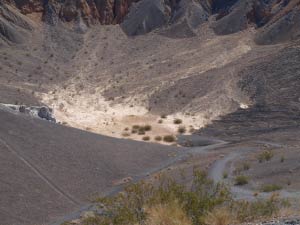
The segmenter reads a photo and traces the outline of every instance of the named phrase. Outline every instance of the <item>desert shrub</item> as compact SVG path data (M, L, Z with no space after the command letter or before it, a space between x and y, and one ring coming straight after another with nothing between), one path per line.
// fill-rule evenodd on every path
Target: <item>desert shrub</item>
M223 173L223 178L226 179L228 178L228 173L226 172Z
M131 134L127 132L123 132L122 135L124 137L129 137L130 135Z
M184 126L180 126L178 129L178 133L182 134L186 132L186 128Z
M132 130L137 130L141 127L138 125L133 125L132 128Z
M163 120L161 119L157 121L159 122L157 123L162 124L163 122Z
M212 225L224 225L235 224L236 222L233 212L227 207L219 207L221 208L216 208L207 214L206 218L205 219L205 224Z
M141 139L144 141L149 141L150 139L150 137L149 136L145 136Z
M277 191L282 189L283 188L279 185L273 184L267 184L269 185L265 185L261 187L261 191L266 192L272 192Z
M167 115L163 114L161 116L162 119L166 119L167 117Z
M157 141L162 141L162 137L160 136L156 136L155 139Z
M282 164L285 160L285 157L283 156L281 156L280 161Z
M182 122L182 120L177 118L175 119L174 119L173 123L176 124L181 124Z
M178 201L173 201L166 204L159 204L151 207L147 209L146 208L147 218L145 222L145 225L192 225L191 219L188 217L181 204L178 203Z
M270 161L273 157L274 156L273 152L269 151L270 150L265 150L267 151L264 151L257 156L259 162L261 163L265 161Z
M241 175L239 177L238 175L235 179L235 185L239 185L239 186L248 184L248 177Z
M175 141L177 139L172 135L165 135L163 138L163 139L165 142L169 142L170 143Z
M145 131L151 131L152 130L152 126L150 125L145 125L144 128Z

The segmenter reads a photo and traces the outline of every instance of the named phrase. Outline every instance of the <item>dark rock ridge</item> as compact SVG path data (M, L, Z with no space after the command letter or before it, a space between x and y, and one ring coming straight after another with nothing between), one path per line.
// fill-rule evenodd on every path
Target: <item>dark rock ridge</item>
M19 43L24 35L21 31L14 30L15 26L30 29L30 26L18 19L22 16L8 16L3 13L3 7L8 4L18 9L23 14L41 13L43 20L47 23L54 25L60 21L65 22L73 22L79 24L80 30L84 30L88 26L99 24L120 24L125 33L129 35L137 35L147 33L155 29L163 27L167 29L176 30L176 32L169 32L174 36L190 36L195 34L194 30L199 27L202 23L208 22L216 34L221 35L225 35L241 31L250 27L256 27L259 31L256 38L257 43L262 44L270 44L297 39L300 35L299 20L300 22L300 0L232 0L228 1L214 0L26 0L22 1L18 0L4 0L0 5L0 33L10 41ZM7 18L14 18L13 21Z
M90 24L94 24L99 22L102 24L113 24L120 23L128 12L130 5L137 0L61 0L63 1L55 0L5 0L5 2L14 6L20 9L21 13L25 14L38 13L42 13L46 16L48 12L49 14L49 9L53 10L58 17L62 20L68 22L76 20L80 17L84 19L86 23Z

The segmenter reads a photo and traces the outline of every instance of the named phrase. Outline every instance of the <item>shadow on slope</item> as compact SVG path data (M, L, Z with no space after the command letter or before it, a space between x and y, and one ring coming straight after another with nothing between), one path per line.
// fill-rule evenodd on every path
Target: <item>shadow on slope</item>
M118 189L125 178L136 180L167 165L175 160L171 155L178 153L177 149L164 146L147 144L125 140L119 140L90 133L71 128L65 127L29 117L17 115L0 110L0 148L1 180L0 187L2 194L0 208L1 224L44 224L77 210L89 202L89 198L97 194L108 194Z

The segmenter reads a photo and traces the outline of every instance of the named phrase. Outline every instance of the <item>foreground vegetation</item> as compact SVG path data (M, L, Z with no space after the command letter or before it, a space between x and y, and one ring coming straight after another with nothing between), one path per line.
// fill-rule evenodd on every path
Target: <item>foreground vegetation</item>
M251 221L274 216L283 208L288 206L287 202L278 198L275 194L270 199L264 200L257 200L253 202L241 201L234 201L227 187L222 184L215 184L209 180L204 172L195 171L193 183L188 187L162 175L155 184L147 182L142 182L128 186L124 191L112 197L100 198L95 201L104 212L100 215L95 215L84 219L82 224L85 225L179 225L221 225L232 224Z

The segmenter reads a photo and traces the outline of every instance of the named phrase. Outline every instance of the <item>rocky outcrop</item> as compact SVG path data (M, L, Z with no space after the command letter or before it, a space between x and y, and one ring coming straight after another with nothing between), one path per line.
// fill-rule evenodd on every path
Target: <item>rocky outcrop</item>
M144 34L160 27L167 27L166 35L169 34L174 37L184 37L194 35L194 31L200 24L210 21L210 25L216 34L221 35L225 35L241 31L250 27L254 27L260 29L256 38L257 43L264 44L271 44L295 39L299 37L300 31L299 25L300 7L300 0L230 0L226 1L220 0L21 0L3 0L4 3L12 5L20 10L21 14L42 13L44 21L49 24L56 24L60 21L67 22L75 22L80 25L82 31L86 26L90 26L96 24L120 24L126 34L131 35L135 35ZM6 22L0 21L2 30L1 33L5 33L9 40L20 42L17 34L10 35L15 31ZM284 32L280 32L283 28Z
M46 14L49 8L53 9L60 19L64 21L69 22L73 21L81 17L88 23L96 23L100 22L102 24L113 24L120 23L127 14L132 3L139 0L64 0L60 1L56 0L26 0L22 1L16 0L5 0L5 3L11 4L20 9L21 13L26 14L34 13L38 12Z
M2 109L17 113L20 113L32 116L37 118L46 120L52 122L56 122L56 120L53 115L53 111L51 108L44 106L29 106L29 107L22 105L5 104L1 104L0 102L0 109Z

